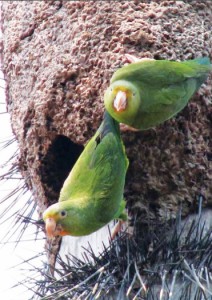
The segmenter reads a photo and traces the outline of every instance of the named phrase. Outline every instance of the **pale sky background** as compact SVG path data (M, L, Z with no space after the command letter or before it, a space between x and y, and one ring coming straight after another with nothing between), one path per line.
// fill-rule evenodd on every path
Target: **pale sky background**
M30 193L29 192L20 197L16 205L6 214L5 218L0 218L0 299L11 300L29 300L32 296L32 292L27 291L27 288L22 286L11 289L12 286L23 280L28 276L32 275L27 269L33 268L28 264L17 265L39 253L44 251L44 236L42 233L38 238L43 240L35 241L35 235L36 227L33 225L29 225L19 244L15 247L16 236L14 235L6 245L1 244L4 242L3 238L5 234L15 226L15 217L12 217L5 221L8 217L20 209L30 197ZM4 91L4 81L1 79L0 82L0 157L0 175L5 173L5 171L11 166L5 167L1 166L13 155L17 148L17 142L14 143L5 149L1 149L5 141L11 140L13 136L10 121L10 117L8 113L2 113L6 111ZM7 180L6 182L0 181L0 216L4 210L16 197L12 197L3 203L2 202L3 198L15 188L20 181L21 180ZM32 264L42 268L43 265L42 259L45 263L45 254L43 257L32 261ZM37 219L36 212L32 218ZM4 77L0 71L0 78ZM16 177L20 177L19 173ZM19 233L17 229L17 235Z

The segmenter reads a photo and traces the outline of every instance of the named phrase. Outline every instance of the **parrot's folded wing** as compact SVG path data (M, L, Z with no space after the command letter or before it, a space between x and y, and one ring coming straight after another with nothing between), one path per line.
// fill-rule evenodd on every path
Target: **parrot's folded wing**
M158 89L156 93L152 93L152 101L149 101L150 108L149 106L148 108L148 112L161 112L166 109L172 109L174 113L178 113L178 109L182 109L187 103L189 98L192 96L196 89L196 80L192 79L188 80L190 81L185 81L180 84L176 85L171 85L165 88ZM155 102L154 100L155 97Z
M94 195L100 192L103 198L106 192L110 191L109 187L116 181L117 176L120 176L118 168L115 168L120 157L120 155L125 155L124 149L120 138L119 127L117 122L108 115L109 121L104 120L94 137L89 141L65 182L61 190L59 201L65 201L75 197L81 197L89 195ZM111 120L115 123L110 125ZM126 159L126 169L127 167L127 157Z
M203 79L200 81L204 81L207 74L211 69L210 63L207 64L204 60L204 64L201 64L199 60L193 61L177 62L173 61L157 60L153 60L151 61L143 61L130 64L119 69L115 72L111 79L111 83L112 83L118 80L126 80L133 81L138 83L140 82L156 86L159 85L161 86L179 83L186 80L188 78L198 78Z
M85 195L92 194L93 190L96 188L102 189L102 185L106 185L106 180L113 180L113 174L111 168L111 161L116 158L115 153L111 153L111 147L109 147L109 143L114 143L116 142L111 135L109 140L108 137L105 137L99 142L93 139L86 145L84 150L72 170L70 174L66 180L61 190L60 195L59 201L65 201L77 196L82 198L84 194ZM102 148L104 148L104 155L101 155Z

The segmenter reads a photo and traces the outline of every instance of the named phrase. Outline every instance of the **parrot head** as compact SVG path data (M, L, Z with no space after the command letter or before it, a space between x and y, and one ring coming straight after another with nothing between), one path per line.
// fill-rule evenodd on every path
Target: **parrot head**
M128 81L124 80L118 80L111 84L107 90L106 91L104 97L104 101L106 109L112 116L113 117L120 122L124 123L124 120L127 124L131 125L128 123L135 118L138 112L140 104L140 94L138 88L133 84Z
M66 220L68 216L68 210L64 208L59 204L61 203L56 203L47 208L43 214L43 219L45 223L46 233L48 237L48 238L52 238L56 236L62 236L70 234L69 230L66 227Z

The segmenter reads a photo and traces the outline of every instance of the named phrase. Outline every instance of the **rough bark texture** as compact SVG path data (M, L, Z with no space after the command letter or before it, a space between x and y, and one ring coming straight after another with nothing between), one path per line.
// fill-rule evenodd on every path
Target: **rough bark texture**
M193 1L29 1L2 1L3 34L3 66L7 84L7 101L14 133L19 143L20 153L20 169L34 195L40 213L58 199L58 195L63 182L86 142L93 135L101 120L103 111L103 95L113 72L125 62L124 54L129 53L141 57L181 60L202 56L210 56L212 52L211 22L212 16L212 1ZM139 213L144 221L147 217L162 218L168 215L174 217L181 203L184 217L196 207L197 198L200 193L204 196L204 206L212 205L212 161L211 140L212 132L211 75L186 108L175 118L154 129L137 133L123 133L123 137L130 163L126 185L126 199L131 210Z

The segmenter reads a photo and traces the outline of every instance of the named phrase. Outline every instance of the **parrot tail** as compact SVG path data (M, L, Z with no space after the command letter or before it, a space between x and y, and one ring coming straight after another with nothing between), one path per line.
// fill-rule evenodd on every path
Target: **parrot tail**
M197 76L196 77L197 87L196 85L196 90L199 89L202 84L203 83L204 83L208 76L208 73L212 71L212 64L210 63L210 59L207 57L201 57L189 61L187 62L192 62L193 65L193 62L196 66L195 67Z
M210 59L207 57L199 57L201 58L197 58L193 60L193 61L198 63L202 65L210 65ZM212 68L212 65L211 66Z

